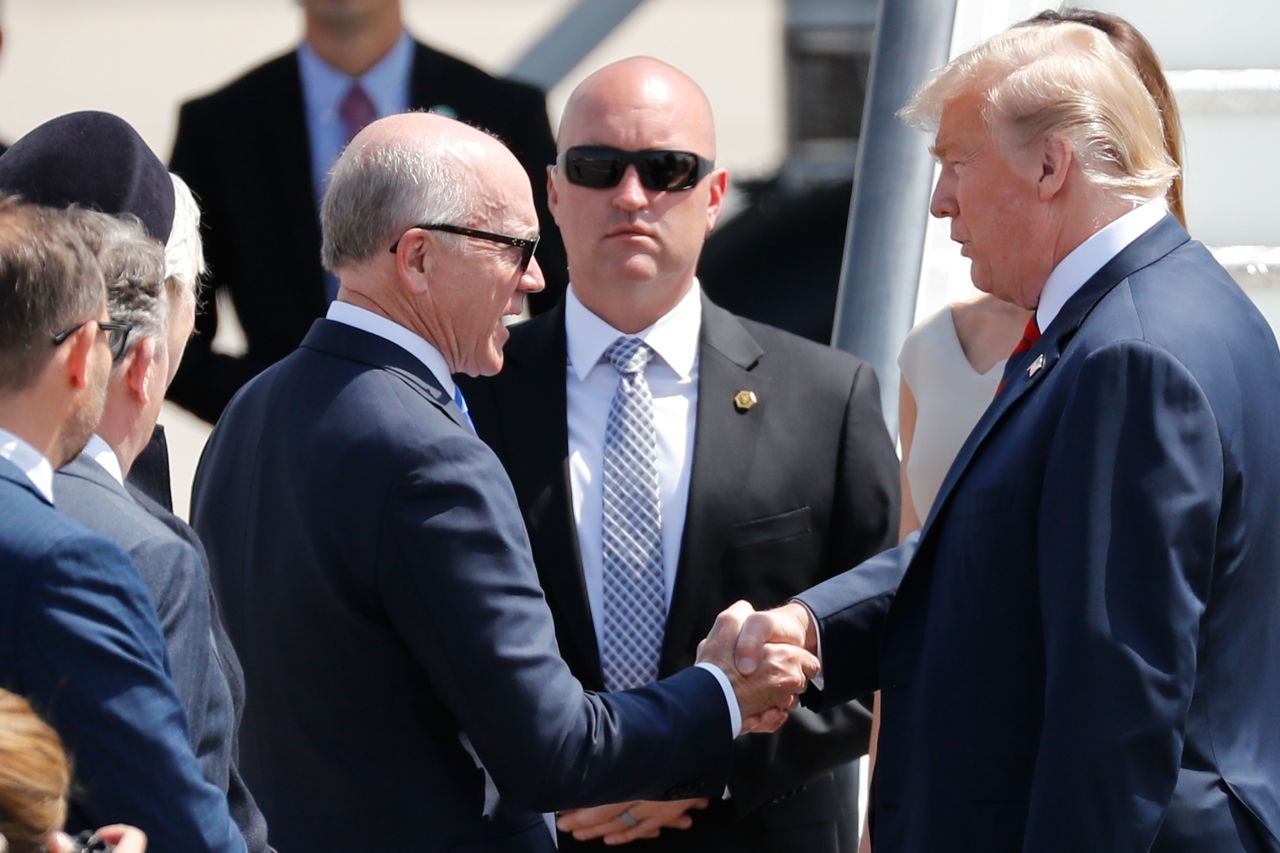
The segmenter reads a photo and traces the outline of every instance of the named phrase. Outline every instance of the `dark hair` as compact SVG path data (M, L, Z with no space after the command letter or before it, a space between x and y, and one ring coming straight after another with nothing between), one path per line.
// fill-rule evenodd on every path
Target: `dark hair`
M1086 25L1105 33L1117 49L1126 56L1135 67L1142 82L1154 100L1162 122L1166 152L1179 169L1167 192L1166 197L1170 210L1185 227L1186 222L1183 200L1183 185L1182 128L1177 104L1154 50L1145 37L1127 20L1108 13L1072 7L1064 7L1059 10L1046 10L1028 19L1021 25L1050 24L1069 22Z
M0 197L0 393L21 390L33 383L55 351L50 337L83 321L97 318L104 305L105 289L100 265L83 238L74 213L25 203L16 196Z

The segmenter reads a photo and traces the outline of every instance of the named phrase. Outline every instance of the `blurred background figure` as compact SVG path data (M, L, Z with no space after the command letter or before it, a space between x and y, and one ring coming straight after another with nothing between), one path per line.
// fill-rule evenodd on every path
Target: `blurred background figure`
M292 351L336 294L338 280L321 268L318 208L330 166L351 138L373 119L411 109L427 109L490 130L512 149L531 178L542 236L538 257L548 271L548 295L531 299L532 310L553 302L565 285L563 252L555 226L546 211L545 171L555 157L543 94L528 85L494 78L477 68L414 40L404 27L399 0L302 0L306 36L298 48L257 68L217 92L182 106L171 167L189 183L204 209L212 292L197 322L199 333L173 386L172 399L209 422L214 421L235 391L255 374ZM229 295L245 336L246 353L240 357L214 352L210 345L218 327L217 293Z
M65 853L78 848L62 831L67 812L67 798L71 783L71 769L58 734L35 713L25 699L0 688L0 853ZM137 828L114 825L97 830L95 837L112 844L116 853L145 853L147 837Z

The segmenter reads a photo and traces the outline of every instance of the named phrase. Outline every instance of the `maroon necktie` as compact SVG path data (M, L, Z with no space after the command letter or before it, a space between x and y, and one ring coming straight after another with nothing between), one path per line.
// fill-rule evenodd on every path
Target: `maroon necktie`
M1040 330L1037 324L1035 314L1033 313L1024 330L1022 337L1010 354L1009 358L1010 362L1018 356L1028 351L1034 346L1041 336ZM999 384L995 396L999 395L1007 383L1007 376Z
M368 95L358 83L354 83L339 104L338 111L343 123L346 144L350 142L352 138L377 117L373 103Z

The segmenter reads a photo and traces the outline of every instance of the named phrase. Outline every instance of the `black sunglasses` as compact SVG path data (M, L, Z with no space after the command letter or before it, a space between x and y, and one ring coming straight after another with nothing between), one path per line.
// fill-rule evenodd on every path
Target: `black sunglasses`
M650 191L678 191L690 189L714 169L714 162L690 151L664 150L628 151L606 146L573 146L559 156L559 165L571 183L590 188L613 188L620 182L628 166L635 166L641 185Z
M465 227L437 223L435 224L421 224L414 227L426 230L433 230L465 236L517 247L522 250L522 254L519 268L522 273L526 271L533 257L540 240L540 235L532 238L522 238L499 234ZM389 248L392 255L397 251L399 239Z
M133 327L132 323L123 322L83 321L74 326L51 336L52 343L56 346L60 346L73 334L90 322L96 322L99 329L107 334L109 348L113 361L119 361L126 353L129 334Z

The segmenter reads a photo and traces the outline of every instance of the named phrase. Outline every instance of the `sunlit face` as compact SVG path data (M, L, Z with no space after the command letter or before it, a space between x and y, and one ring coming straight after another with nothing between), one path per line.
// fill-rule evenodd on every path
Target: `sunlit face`
M594 291L634 287L661 288L672 303L691 282L703 244L718 215L724 186L724 171L713 172L689 190L653 191L642 186L633 166L629 166L616 187L594 188L572 184L557 166L550 171L549 203L565 244L572 282L579 295L588 300ZM631 151L667 149L689 151L714 159L713 135L705 106L658 77L610 80L599 85L592 95L571 104L560 129L559 151L578 145L600 145Z
M497 374L503 366L503 348L509 334L501 318L521 314L525 294L543 290L544 279L535 257L525 271L520 270L521 248L472 237L429 232L440 249L435 252L428 287L439 316L448 318L448 342L440 342L453 372L474 376ZM495 182L497 187L484 194L476 220L457 224L511 237L530 238L538 235L537 216L527 178L512 157L503 180Z
M983 101L979 95L964 95L946 104L933 149L942 169L929 209L935 217L951 219L951 239L961 245L961 254L971 260L971 277L976 287L1005 301L1030 309L1038 304L1040 290L1053 266L1053 248L1047 226L1047 212L1037 195L1038 161L1029 153L1010 153L993 136L981 111Z

